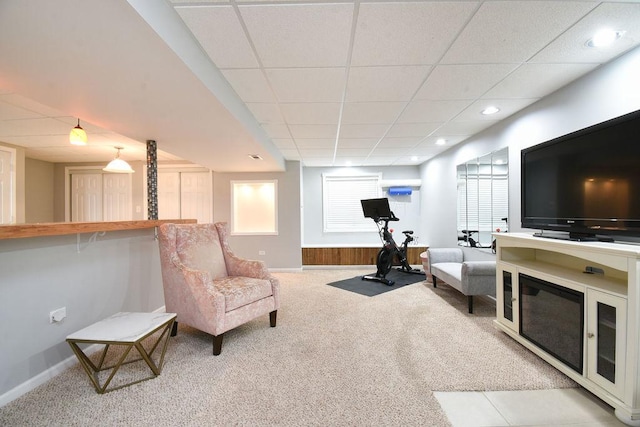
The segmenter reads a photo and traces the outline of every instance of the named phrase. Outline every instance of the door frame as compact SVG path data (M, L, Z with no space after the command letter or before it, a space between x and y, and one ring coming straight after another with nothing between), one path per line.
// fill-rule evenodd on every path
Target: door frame
M9 174L10 178L10 182L9 189L10 193L9 197L10 203L10 220L8 224L13 224L17 222L17 177L16 166L17 150L13 148L5 146L0 145L0 151L8 152L10 156L10 172Z

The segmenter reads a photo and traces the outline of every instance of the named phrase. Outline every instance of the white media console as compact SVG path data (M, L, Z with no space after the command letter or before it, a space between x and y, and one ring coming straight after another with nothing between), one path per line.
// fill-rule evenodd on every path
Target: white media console
M544 238L522 233L497 233L497 269L497 327L613 407L618 418L627 425L640 426L640 245L597 242L579 242Z

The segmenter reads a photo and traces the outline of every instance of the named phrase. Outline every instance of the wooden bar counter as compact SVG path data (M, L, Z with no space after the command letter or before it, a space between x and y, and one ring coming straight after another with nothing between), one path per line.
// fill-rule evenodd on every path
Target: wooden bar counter
M0 225L0 239L14 239L36 237L100 232L143 229L156 227L164 223L174 223L183 224L196 223L196 219L174 219L170 220L146 220L126 221L104 222L71 222L49 223L24 224L12 225Z

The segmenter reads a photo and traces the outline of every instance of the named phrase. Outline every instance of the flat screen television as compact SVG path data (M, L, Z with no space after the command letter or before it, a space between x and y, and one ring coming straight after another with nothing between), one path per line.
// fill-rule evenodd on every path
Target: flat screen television
M640 238L640 110L589 127L523 150L521 154L521 223L524 228L567 232L548 236L538 233L544 237L557 237L575 240L613 240L614 235Z

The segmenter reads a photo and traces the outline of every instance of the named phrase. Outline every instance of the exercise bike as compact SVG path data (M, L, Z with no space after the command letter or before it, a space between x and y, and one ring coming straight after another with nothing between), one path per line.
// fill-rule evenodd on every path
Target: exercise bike
M391 270L395 260L398 260L400 267L398 271L415 274L423 274L420 270L412 268L407 259L407 247L410 242L414 240L412 230L401 231L406 237L400 246L397 245L392 234L393 230L389 230L389 222L400 221L388 207L388 199L377 199L361 200L365 217L371 217L377 225L383 245L378 253L376 262L377 270L375 275L368 275L362 276L362 280L378 281L391 287L395 282L385 277Z

